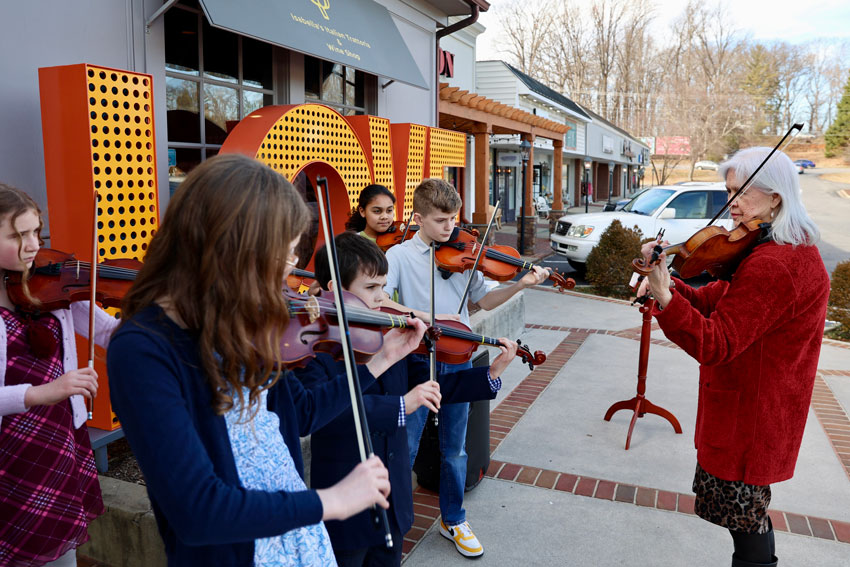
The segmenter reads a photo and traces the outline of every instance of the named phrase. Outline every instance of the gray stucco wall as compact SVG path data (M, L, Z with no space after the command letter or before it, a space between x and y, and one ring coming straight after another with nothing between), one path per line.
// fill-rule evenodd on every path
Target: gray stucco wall
M162 52L162 36L153 29L151 34L144 38L144 9L151 13L159 6L154 0L30 0L26 2L4 2L0 11L0 92L3 110L0 114L0 180L26 190L46 211L46 199L41 114L39 98L38 68L43 67L87 63L141 72L152 72L145 69L145 43L154 46L153 52ZM154 77L156 117L164 116L164 68L160 77ZM166 164L164 127L157 131L158 161ZM167 175L160 178L160 187L167 187ZM160 67L165 63L160 55Z

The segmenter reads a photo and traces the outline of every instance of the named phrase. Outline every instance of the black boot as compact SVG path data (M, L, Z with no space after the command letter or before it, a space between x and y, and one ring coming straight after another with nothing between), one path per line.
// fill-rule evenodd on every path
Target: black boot
M737 558L733 554L732 561L732 567L776 567L778 564L778 559L773 555L772 562L768 563L756 563L742 560Z
M732 567L776 567L779 561L775 555L775 544L772 524L769 519L769 531L763 534L751 534L742 532L730 531L734 545L734 552L732 558ZM772 558L768 562L763 561L768 557Z

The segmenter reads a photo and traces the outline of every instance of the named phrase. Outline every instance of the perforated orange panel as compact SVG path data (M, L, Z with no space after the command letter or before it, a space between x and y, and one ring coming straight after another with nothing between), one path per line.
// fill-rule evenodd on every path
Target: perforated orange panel
M424 178L425 155L427 127L415 124L391 124L393 155L396 162L395 175L396 179L395 190L398 202L403 203L402 219L407 219L413 208L413 193L416 187Z
M147 76L117 71L87 65L89 98L88 102L91 136L91 158L94 188L98 190L100 206L98 210L99 258L143 258L146 248L158 225L157 198L153 129L152 94L152 80Z
M362 189L373 182L370 167L357 135L341 115L328 107L316 104L305 104L291 107L279 117L266 134L255 157L281 173L291 181L304 165L317 160L330 164L342 177L352 207L356 204ZM256 112L268 111L269 106ZM243 122L251 119L249 115Z
M152 76L85 64L40 68L39 75L50 237L50 247L73 253L82 261L100 261L111 258L143 258L146 248L158 225L158 198L153 117ZM103 429L113 429L119 426L110 405L103 349L97 348L95 366L100 376L98 393L89 425ZM99 193L98 214L98 258L92 258L92 231L94 219L94 190ZM85 342L78 337L78 359L86 360Z
M443 167L466 167L466 139L464 133L437 128L429 128L429 178L443 178Z
M369 116L371 147L375 182L384 185L393 190L393 169L392 154L390 140L389 120L382 118Z

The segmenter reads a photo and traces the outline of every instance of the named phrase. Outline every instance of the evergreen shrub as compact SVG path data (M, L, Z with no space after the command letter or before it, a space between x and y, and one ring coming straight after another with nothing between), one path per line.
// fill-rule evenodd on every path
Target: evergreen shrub
M628 286L633 270L631 264L632 260L640 256L642 233L637 227L631 229L623 226L619 220L615 220L601 236L599 244L593 248L586 261L586 278L592 285L596 294L627 298L631 292Z
M834 330L830 333L837 338L846 340L850 340L850 259L838 264L832 274L828 313L827 317L831 320L838 322L842 325Z

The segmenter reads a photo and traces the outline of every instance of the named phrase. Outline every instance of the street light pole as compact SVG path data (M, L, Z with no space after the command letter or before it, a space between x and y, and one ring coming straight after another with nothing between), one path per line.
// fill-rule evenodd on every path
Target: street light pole
M592 161L588 159L584 162L585 168L584 174L585 176L585 213L588 213L590 192L589 193L590 173L590 169L592 166Z

